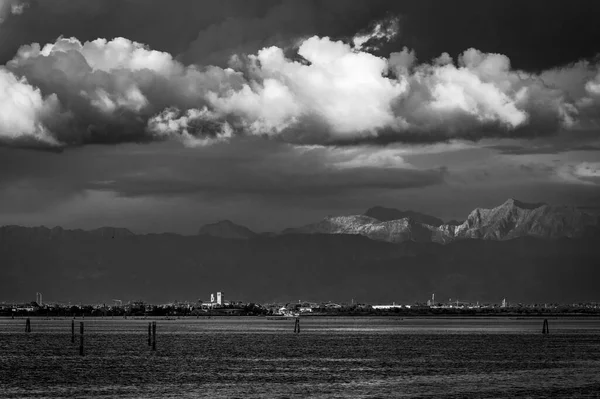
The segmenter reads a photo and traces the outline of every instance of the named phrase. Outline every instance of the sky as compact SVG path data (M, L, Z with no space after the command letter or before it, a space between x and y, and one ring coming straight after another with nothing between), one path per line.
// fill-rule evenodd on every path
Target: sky
M375 205L425 212L446 220L464 220L473 208L498 206L508 198L597 209L600 204L600 7L597 1L392 1L372 0L350 1L191 0L165 1L137 0L0 0L0 225L51 226L89 229L104 226L126 227L137 233L164 232L195 234L201 225L227 219L259 231L273 231L314 222L328 215L358 214Z

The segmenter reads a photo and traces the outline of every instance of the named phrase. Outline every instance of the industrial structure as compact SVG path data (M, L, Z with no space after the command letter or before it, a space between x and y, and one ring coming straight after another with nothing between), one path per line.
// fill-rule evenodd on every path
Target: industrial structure
M36 303L41 307L43 306L42 297L42 293L38 292L36 292Z

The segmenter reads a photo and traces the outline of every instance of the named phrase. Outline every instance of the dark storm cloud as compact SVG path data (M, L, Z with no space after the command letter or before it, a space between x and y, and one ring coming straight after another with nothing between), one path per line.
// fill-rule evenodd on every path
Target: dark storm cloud
M267 201L280 200L296 202L308 198L331 196L343 196L353 191L360 191L413 188L444 183L444 170L419 170L407 168L385 168L367 163L348 165L343 162L356 159L356 155L331 154L329 150L321 148L302 150L286 145L251 140L228 145L217 145L203 151L202 157L190 150L183 154L179 151L168 152L158 155L142 151L134 155L129 155L139 169L132 167L130 171L120 171L108 178L109 182L92 183L91 188L112 191L124 196L183 196L196 194L206 198L259 197Z
M600 152L600 143L598 131L594 130L581 131L575 130L573 131L564 131L554 136L550 137L535 138L528 140L516 140L512 139L504 140L497 140L491 144L482 143L481 147L492 149L502 154L511 155L530 155L557 154L576 151L581 152Z
M373 164L374 149L348 153L321 148L299 149L283 144L252 139L225 145L216 145L199 151L182 149L167 143L142 146L96 147L66 151L62 154L38 153L22 150L0 149L0 190L3 194L3 208L18 207L22 204L9 204L10 198L18 199L38 193L31 201L41 207L47 206L46 193L51 193L52 198L65 200L90 190L111 192L123 197L187 198L196 197L213 201L252 198L268 202L302 203L302 201L329 198L342 198L348 195L363 196L370 192L422 187L443 184L445 171L440 169L422 170L411 169L409 165L384 163L377 165ZM360 154L372 155L366 158Z
M492 149L493 149L503 154L514 155L549 154L556 154L571 151L600 151L600 146L590 145L574 145L566 146L549 144L551 145L546 145L534 147L518 145L497 145L486 147Z

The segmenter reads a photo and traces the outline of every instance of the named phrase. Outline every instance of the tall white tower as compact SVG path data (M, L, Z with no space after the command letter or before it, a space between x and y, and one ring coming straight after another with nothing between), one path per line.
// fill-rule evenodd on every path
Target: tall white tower
M38 292L36 292L36 303L40 306L42 306L43 305L42 300L42 293Z
M211 297L210 302L213 303L215 302L215 297L213 293L211 293Z
M223 305L224 301L224 293L222 292L217 292L217 304L219 305Z

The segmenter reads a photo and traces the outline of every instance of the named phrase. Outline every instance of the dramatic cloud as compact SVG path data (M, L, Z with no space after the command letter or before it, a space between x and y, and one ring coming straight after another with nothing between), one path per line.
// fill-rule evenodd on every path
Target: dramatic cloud
M546 136L570 129L591 129L599 124L600 70L596 64L580 63L536 74L512 69L508 56L467 49L455 61L446 52L429 63L418 64L415 52L406 48L385 58L369 53L377 43L388 41L398 30L398 19L387 19L374 25L370 32L354 36L351 44L327 37L313 36L299 41L292 57L286 49L276 46L266 47L253 54L241 54L231 59L229 68L181 64L170 54L124 38L100 39L83 43L74 38L60 38L54 43L24 45L7 65L2 84L27 96L31 100L13 102L14 118L28 119L27 123L7 119L2 127L2 142L8 145L63 146L93 143L142 142L174 138L189 146L204 146L246 135L266 136L294 144L349 145L392 142L432 143L454 139L479 140L486 137L523 138Z
M194 109L190 109L183 116L178 109L167 109L149 120L148 125L149 131L159 136L169 137L175 135L179 135L182 142L189 147L204 146L216 143L222 141L226 141L232 137L232 130L228 123L221 124L217 121L215 115L205 107L201 110Z
M44 98L38 89L28 84L26 78L18 78L4 68L0 68L0 107L2 114L0 121L0 143L22 145L31 145L58 146L58 143L50 133L44 119L57 115L60 107L56 95L52 95Z
M38 90L59 101L69 118L56 114L54 120L50 115L45 123L39 126L53 142L63 146L90 143L107 143L163 139L171 134L180 139L181 130L164 129L157 135L153 129L148 129L149 122L171 107L181 108L193 116L193 109L202 108L209 90L227 89L227 84L235 84L243 78L232 71L219 68L206 68L201 71L194 66L186 67L175 61L168 53L152 50L141 44L120 37L109 41L103 39L82 43L75 39L60 38L54 43L41 46L36 43L29 46L23 46L7 66L14 75L27 77L28 82ZM40 136L30 129L13 132L14 136Z
M335 42L327 38L312 37L302 42L297 53L303 58L303 62L288 60L281 49L276 47L265 48L249 58L253 65L254 90L247 85L239 92L226 93L225 97L212 99L216 108L226 112L242 112L245 120L260 127L264 130L268 129L279 133L287 129L296 129L300 126L323 125L328 135L342 139L359 135L374 135L376 130L395 124L395 118L391 109L391 102L403 93L405 88L401 82L383 77L387 69L386 60L370 54L353 50L351 46L340 41Z

